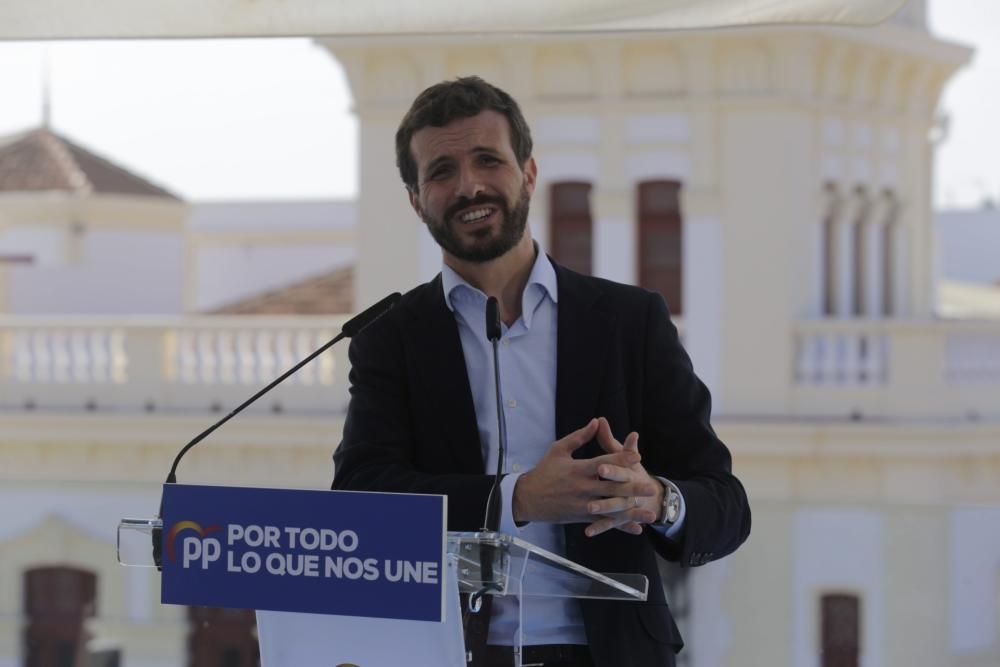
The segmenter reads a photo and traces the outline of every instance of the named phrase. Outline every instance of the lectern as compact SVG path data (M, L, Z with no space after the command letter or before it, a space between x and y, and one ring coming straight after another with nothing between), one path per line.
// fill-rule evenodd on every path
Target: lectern
M598 573L516 537L498 532L443 532L445 497L327 491L271 490L167 485L162 519L122 519L118 532L118 560L124 565L164 568L163 602L257 609L261 658L263 667L318 666L396 667L401 664L463 667L471 657L464 645L459 593L466 593L473 614L482 596L590 598L625 601L645 601L649 587L645 576L631 573ZM519 632L514 640L512 666L521 667L521 647L533 641ZM444 542L435 564L428 559L426 544ZM191 506L211 515L196 523L188 518ZM423 514L412 509L430 498L439 504ZM385 503L408 507L407 513L387 512ZM406 526L396 526L385 518L407 516ZM359 515L361 508L373 508L374 516ZM188 578L194 583L179 588L176 582ZM178 504L185 508L180 515L171 508Z

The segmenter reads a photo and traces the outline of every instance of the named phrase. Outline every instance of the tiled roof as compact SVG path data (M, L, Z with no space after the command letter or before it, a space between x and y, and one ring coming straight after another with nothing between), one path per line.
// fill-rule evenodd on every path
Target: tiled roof
M353 312L353 266L338 269L269 292L235 302L208 312L214 315L288 315L292 314L307 315L343 314Z
M80 194L98 193L156 197L178 200L172 193L81 147L45 128L40 128L17 136L0 139L0 192L65 191Z

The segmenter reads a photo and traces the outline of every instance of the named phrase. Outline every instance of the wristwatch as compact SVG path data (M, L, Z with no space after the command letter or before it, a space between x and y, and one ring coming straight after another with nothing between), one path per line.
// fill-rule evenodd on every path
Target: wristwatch
M657 521L659 525L669 526L676 522L680 515L681 503L681 498L679 490L673 483L666 479L661 477L655 477L664 487L664 493L661 508L660 515Z

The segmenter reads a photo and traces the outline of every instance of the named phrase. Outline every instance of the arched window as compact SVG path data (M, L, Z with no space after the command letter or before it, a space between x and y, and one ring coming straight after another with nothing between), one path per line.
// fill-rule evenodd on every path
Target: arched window
M858 667L860 659L860 601L858 596L849 594L826 594L821 597L821 648L821 667Z
M256 616L253 610L200 607L189 607L189 619L191 626L189 638L189 667L259 667L259 649L256 631Z
M864 185L858 185L848 192L842 192L833 182L825 185L826 207L824 212L822 236L823 247L821 256L822 312L823 316L863 316L867 314L868 302L873 296L868 291L873 278L869 266L871 236L870 231L872 203L868 190Z
M887 188L883 193L883 203L885 207L884 219L881 226L881 314L887 317L892 316L896 311L895 296L897 253L897 220L899 209L899 202L893 190Z
M868 254L870 215L871 208L867 188L860 185L855 188L854 195L857 201L856 212L854 219L849 221L851 233L852 268L851 272L852 282L850 315L861 317L867 315L868 286L870 279L868 267Z
M838 299L837 278L838 241L839 242L837 221L840 203L837 187L834 183L829 182L824 185L825 203L824 216L822 222L822 251L820 255L822 264L820 270L822 307L821 312L823 316L829 317L836 316Z
M550 188L550 250L555 261L575 271L588 275L592 273L593 235L593 226L590 203L591 184L582 182L561 182L552 184Z
M640 183L638 187L638 249L637 253L639 284L645 288L661 292L674 315L681 315L683 307L682 295L683 265L683 229L679 198L681 185L678 181L659 180Z
M85 666L87 638L84 627L84 620L96 614L96 575L91 572L69 567L41 567L27 571L24 576L24 607L27 618L27 626L24 633L24 645L25 665L29 667L81 667Z

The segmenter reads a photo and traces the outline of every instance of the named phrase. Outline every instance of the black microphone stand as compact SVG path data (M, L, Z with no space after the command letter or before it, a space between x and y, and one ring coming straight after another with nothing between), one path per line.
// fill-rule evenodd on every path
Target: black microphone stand
M484 517L484 531L498 531L500 522L500 512L502 505L501 490L500 486L505 465L507 442L505 416L503 410L499 362L499 341L502 335L502 328L498 300L494 297L489 297L486 306L486 327L487 337L492 344L495 393L498 427L498 451L496 473L487 503L486 513Z
M507 445L505 417L503 410L499 362L499 341L502 335L502 328L498 300L494 297L488 297L486 305L486 329L487 337L492 344L496 407L498 424L498 449L496 474L487 501L482 532L499 532L502 503L501 483L504 469ZM490 590L502 590L500 584L490 581L493 577L493 563L494 549L490 547L481 547L480 556L481 578L485 583L481 589L470 595L469 604L470 611L476 612L482 607L482 597Z

